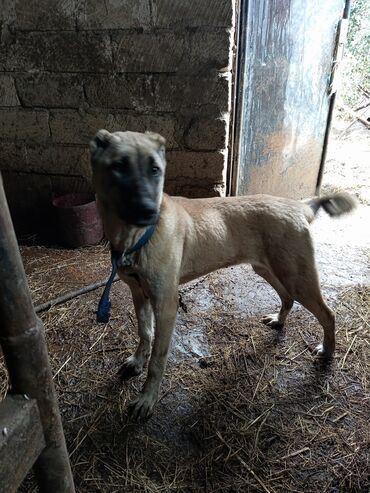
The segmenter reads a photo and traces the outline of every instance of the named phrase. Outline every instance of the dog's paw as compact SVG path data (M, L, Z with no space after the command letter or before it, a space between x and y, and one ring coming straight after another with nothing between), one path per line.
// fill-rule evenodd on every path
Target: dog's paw
M261 320L264 324L272 328L279 329L281 329L284 325L284 323L280 322L278 316L278 314L270 314L263 316Z
M121 367L118 372L119 375L122 380L127 380L133 377L137 376L141 374L143 370L143 365L139 362L137 360L134 355L132 355L126 359Z
M132 420L137 421L141 421L147 419L152 415L153 409L157 401L157 396L152 394L143 392L141 393L129 404L128 409L129 414Z
M333 354L333 351L330 350L322 344L320 344L313 350L313 354L319 358L322 359L328 359L332 358Z

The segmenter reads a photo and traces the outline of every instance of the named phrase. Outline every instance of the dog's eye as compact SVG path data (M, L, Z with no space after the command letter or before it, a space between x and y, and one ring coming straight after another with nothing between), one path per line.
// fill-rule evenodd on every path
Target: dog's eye
M158 175L160 171L160 168L156 166L152 166L151 170L153 175Z

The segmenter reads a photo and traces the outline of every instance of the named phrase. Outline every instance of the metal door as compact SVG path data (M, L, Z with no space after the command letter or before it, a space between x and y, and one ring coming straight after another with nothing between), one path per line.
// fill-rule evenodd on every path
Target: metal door
M300 198L315 194L324 148L330 105L330 83L339 22L342 18L345 0L246 0L241 2L241 18L239 42L239 70L236 109L237 120L234 147L234 167L231 182L231 194L265 193Z

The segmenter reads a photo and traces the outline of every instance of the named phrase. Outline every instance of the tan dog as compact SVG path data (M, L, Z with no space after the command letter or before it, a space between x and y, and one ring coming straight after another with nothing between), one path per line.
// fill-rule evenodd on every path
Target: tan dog
M314 350L319 357L331 357L335 347L335 316L322 299L309 226L321 206L333 217L351 211L356 203L348 194L337 194L327 197L298 201L265 195L223 198L189 199L163 194L165 167L165 141L160 135L149 133L119 132L111 133L100 129L90 145L94 184L106 235L115 250L125 252L141 237L149 224L158 223L151 240L119 269L119 276L130 286L138 322L139 344L134 354L126 360L121 370L122 378L128 378L141 373L151 354L146 381L140 394L131 404L133 418L144 418L150 415L158 397L178 308L178 286L217 269L246 262L278 292L282 305L279 313L265 316L262 322L273 327L282 327L295 299L319 319L324 331L324 341ZM154 327L154 342L151 350Z

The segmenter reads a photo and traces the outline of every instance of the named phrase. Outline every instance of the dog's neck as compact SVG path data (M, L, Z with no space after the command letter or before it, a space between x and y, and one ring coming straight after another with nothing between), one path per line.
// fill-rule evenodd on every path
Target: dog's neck
M111 244L113 250L115 250L124 252L134 245L143 234L146 228L147 227L139 227L128 224L121 219L119 217L112 208L107 205L97 197L97 204L102 221L105 235Z

